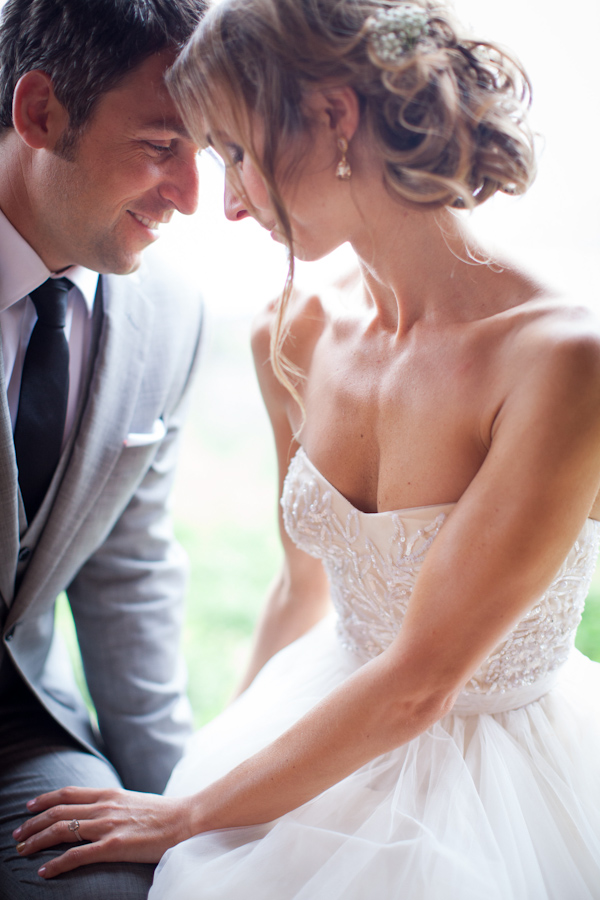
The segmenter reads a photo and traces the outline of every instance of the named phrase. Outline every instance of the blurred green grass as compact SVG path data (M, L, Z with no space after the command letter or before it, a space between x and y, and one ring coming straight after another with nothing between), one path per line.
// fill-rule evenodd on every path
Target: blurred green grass
M174 495L175 531L191 562L183 649L188 666L189 690L197 727L212 718L224 707L243 671L249 651L252 630L269 584L281 560L276 518L277 499L276 492L277 474L269 424L258 392L248 346L248 320L213 320L191 407ZM600 567L594 578L576 640L577 648L600 663ZM83 681L75 633L66 598L61 597L57 606L58 624L67 641L83 689Z
M597 568L593 583L587 598L582 620L576 635L576 646L580 651L595 661L600 662L600 569Z
M262 534L232 523L209 530L178 526L177 536L190 557L190 575L184 645L189 677L189 694L197 726L208 721L223 709L243 671L248 655L251 635L268 585L277 567L280 554L275 535Z

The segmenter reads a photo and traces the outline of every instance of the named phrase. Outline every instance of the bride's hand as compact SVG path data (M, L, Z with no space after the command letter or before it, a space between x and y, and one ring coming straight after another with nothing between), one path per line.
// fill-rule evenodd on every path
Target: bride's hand
M27 856L58 844L71 843L72 847L43 866L38 872L42 877L49 878L87 864L102 862L120 861L157 863L165 851L191 835L191 798L168 798L154 794L132 792L123 790L66 787L59 790L39 796L28 804L29 811L37 814L13 832L13 837L19 842L17 848L21 855Z

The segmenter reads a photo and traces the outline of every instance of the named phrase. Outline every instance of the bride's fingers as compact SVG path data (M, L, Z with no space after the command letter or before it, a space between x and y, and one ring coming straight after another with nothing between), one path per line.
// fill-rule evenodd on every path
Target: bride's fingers
M45 879L49 879L82 866L94 863L115 861L108 852L103 842L97 843L77 844L62 854L47 862L38 870L38 874Z
M27 856L60 844L67 843L81 844L98 840L106 830L99 821L91 819L90 820L71 818L57 821L43 828L39 828L32 834L22 839L17 845L17 849L20 855Z
M22 843L34 835L50 829L54 825L67 828L70 822L77 820L82 821L95 818L94 813L94 807L84 806L56 806L36 816L27 820L13 832L13 838ZM77 832L72 828L66 839L70 842L72 838L77 842Z
M45 879L92 862L128 861L157 863L166 849L194 833L190 826L190 798L167 798L157 795L111 789L91 792L85 789L64 789L41 798L41 805L58 800L70 800L91 799L91 803L63 802L45 809L26 822L13 833L18 843L17 849L21 855L27 856L66 842L72 843L71 848L43 866L40 873Z
M116 798L117 791L107 790L76 788L65 788L60 790L38 797L35 808L41 810L38 814L28 819L13 832L13 838L22 843L35 834L49 828L53 823L68 822L77 819L81 821L96 818L113 805ZM28 804L30 811L34 811L31 804Z
M107 797L110 792L107 789L83 787L68 786L63 788L37 796L27 803L27 807L30 812L40 812L54 806L76 804L92 804L103 798Z

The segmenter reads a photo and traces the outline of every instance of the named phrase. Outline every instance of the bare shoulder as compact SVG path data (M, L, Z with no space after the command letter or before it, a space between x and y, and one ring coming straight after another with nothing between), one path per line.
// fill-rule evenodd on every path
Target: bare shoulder
M282 349L285 356L296 366L305 371L309 364L315 344L327 324L327 316L321 299L317 294L303 295L295 291L291 298L286 318L286 327L287 335ZM257 371L267 368L272 371L269 360L271 336L276 324L278 305L278 301L272 301L255 317L252 327L251 343Z
M326 315L321 298L315 294L309 294L303 295L295 291L291 297L286 318L290 332L296 335L304 334L308 336L312 332L321 330L326 321ZM278 301L273 299L255 317L252 328L252 339L253 345L261 345L270 340L270 335L277 317Z
M547 377L559 377L573 383L588 381L591 388L600 375L600 320L593 310L583 305L572 305L555 301L540 301L514 311L512 332L508 344L511 361L520 363L516 371L544 374Z
M270 340L270 336L275 322L277 301L271 301L268 305L259 312L254 318L251 328L251 345L255 363L257 369L265 364L269 360Z
M498 388L486 430L486 441L513 429L553 440L560 435L575 440L589 432L595 422L600 423L600 324L594 312L583 306L541 301L509 310L502 329L498 353L492 366L493 385Z
M537 330L541 333L553 334L557 336L562 335L566 337L575 336L600 335L600 320L597 313L590 306L583 304L575 304L564 301L559 298L542 297L538 299L513 310L515 316L520 318L524 327L529 327L532 331Z

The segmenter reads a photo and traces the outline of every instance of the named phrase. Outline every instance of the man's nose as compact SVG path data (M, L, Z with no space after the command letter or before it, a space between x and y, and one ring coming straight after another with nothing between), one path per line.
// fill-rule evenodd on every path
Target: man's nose
M232 188L226 178L224 194L224 210L226 218L231 221L240 221L250 215L244 203Z
M191 215L196 211L198 204L199 182L199 175L196 154L189 158L175 158L168 174L159 187L159 192L162 198L181 213L187 215Z

